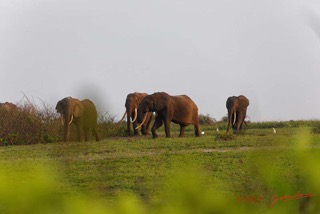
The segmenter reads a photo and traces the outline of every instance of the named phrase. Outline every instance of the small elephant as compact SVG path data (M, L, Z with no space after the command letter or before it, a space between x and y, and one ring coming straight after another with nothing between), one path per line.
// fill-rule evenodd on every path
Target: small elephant
M92 101L88 99L80 100L70 97L66 97L58 102L55 108L57 112L61 114L61 121L64 126L64 142L67 142L69 139L69 132L70 124L73 123L76 125L78 137L78 141L81 141L82 137L82 132L84 132L85 140L86 142L88 139L88 133L91 128L97 141L101 140L100 139L97 132L97 111L95 106Z
M16 105L10 102L6 102L4 103L0 103L0 108L1 110L12 111L17 110L18 108Z
M159 92L151 95L145 96L139 105L138 110L138 122L141 123L140 126L146 122L147 116L147 112L156 112L156 117L155 122L152 128L152 132L153 138L157 138L156 130L164 124L166 137L170 137L170 123L172 122L180 125L180 132L179 137L183 137L185 132L185 127L191 124L193 124L195 128L195 135L200 137L200 132L198 114L198 107L189 97L185 95L175 96L171 96L164 92Z
M230 125L232 122L232 126L235 133L238 133L242 128L243 123L245 123L247 108L249 105L249 101L245 96L241 95L239 96L233 96L228 98L226 102L226 107L228 110L228 125L226 133L229 131Z
M133 125L134 135L138 135L138 131L136 128L138 124L137 120L138 110L137 110L140 103L143 98L149 94L134 92L136 93L132 93L128 94L126 99L125 106L126 110L123 116L119 122L120 124L124 119L127 114L127 130L130 137L131 134L131 123L134 124ZM143 135L147 135L152 118L153 112L149 112L146 121L142 126L141 128L141 132ZM132 119L132 123L131 121L130 123L130 116Z

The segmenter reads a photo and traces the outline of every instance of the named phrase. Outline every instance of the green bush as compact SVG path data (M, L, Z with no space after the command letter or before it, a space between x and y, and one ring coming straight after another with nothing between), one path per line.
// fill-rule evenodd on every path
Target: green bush
M199 124L202 125L215 125L216 121L213 117L212 119L209 114L205 115L201 114L199 116Z

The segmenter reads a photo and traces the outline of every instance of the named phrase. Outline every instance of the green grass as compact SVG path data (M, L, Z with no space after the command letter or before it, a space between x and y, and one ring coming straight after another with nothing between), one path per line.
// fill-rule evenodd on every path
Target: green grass
M2 205L6 209L10 210L5 198L10 196L13 201L18 199L21 184L36 186L39 181L36 175L48 180L48 184L43 185L50 191L44 193L55 196L47 200L58 200L61 207L68 207L63 210L76 209L77 205L69 207L69 200L89 203L93 203L95 207L101 206L102 211L108 210L125 213L126 206L138 213L178 213L209 213L213 211L227 213L237 210L252 214L256 209L265 213L280 213L284 210L289 210L293 213L299 213L299 200L282 203L277 203L271 210L269 206L274 195L293 195L297 193L308 193L319 194L320 190L317 185L318 168L320 163L320 135L312 133L311 128L305 127L277 128L277 134L273 134L273 130L269 128L261 129L248 129L238 136L224 137L223 131L217 133L215 128L208 126L203 128L205 134L199 138L194 137L193 127L187 129L185 138L178 138L178 131L173 131L172 138L165 138L163 130L159 130L159 138L151 140L151 136L106 138L99 142L83 142L55 143L0 147L0 174L4 175L0 188L13 181L13 186L19 186L15 191L18 195L0 191L0 212ZM236 202L239 196L243 198L251 196L263 197L260 203ZM313 197L313 203L306 208L312 213L318 210L319 198ZM41 194L36 199L43 203ZM59 198L67 198L68 203ZM31 188L30 195L34 194Z

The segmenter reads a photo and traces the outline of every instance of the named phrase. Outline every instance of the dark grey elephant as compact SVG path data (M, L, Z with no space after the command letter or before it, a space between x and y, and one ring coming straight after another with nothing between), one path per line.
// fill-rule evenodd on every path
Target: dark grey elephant
M128 94L126 99L125 106L126 110L123 116L119 122L120 124L124 119L126 115L127 117L127 131L130 137L131 133L131 124L132 122L134 133L134 135L138 135L138 131L136 128L138 125L137 119L138 111L138 107L141 101L144 97L148 95L149 94L134 92L136 93L132 93ZM147 135L149 130L149 128L152 118L153 113L151 111L147 116L146 122L141 126L141 132L143 135Z
M248 105L249 107L249 101L245 96L241 95L239 96L233 96L228 98L226 102L226 107L228 110L228 125L226 133L227 132L228 132L230 128L231 123L232 125L232 127L235 133L238 133L242 128L242 126L245 121L247 110Z
M97 111L95 105L89 99L79 100L71 97L67 97L57 102L56 108L57 112L61 114L61 120L64 127L64 140L66 143L69 139L70 128L70 124L73 123L76 125L78 137L78 141L81 141L84 132L85 140L86 142L88 139L88 133L91 128L95 137L96 141L100 140L97 130Z
M166 137L170 137L170 123L172 122L180 125L180 133L179 137L184 137L185 127L191 124L193 124L195 128L195 135L200 137L200 132L198 114L198 107L189 97L185 95L175 96L171 96L164 92L159 92L151 95L145 96L141 102L138 108L138 122L141 123L140 126L145 123L147 116L147 112L156 112L156 117L155 122L152 128L152 134L154 138L158 137L156 131L164 122Z

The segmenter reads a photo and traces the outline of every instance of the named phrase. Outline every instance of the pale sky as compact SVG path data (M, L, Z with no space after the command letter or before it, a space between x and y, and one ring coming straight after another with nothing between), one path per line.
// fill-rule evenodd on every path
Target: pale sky
M0 94L0 102L17 102L22 99L23 93L35 100L39 98L54 107L59 100L67 96L90 99L96 103L99 112L108 112L119 119L123 114L126 95L135 91L150 93L164 91L172 95L186 94L195 101L201 114L207 114L219 120L228 113L224 103L229 96L242 94L248 97L251 102L247 112L252 121L320 119L320 0L146 0L0 0L0 71L1 75Z

